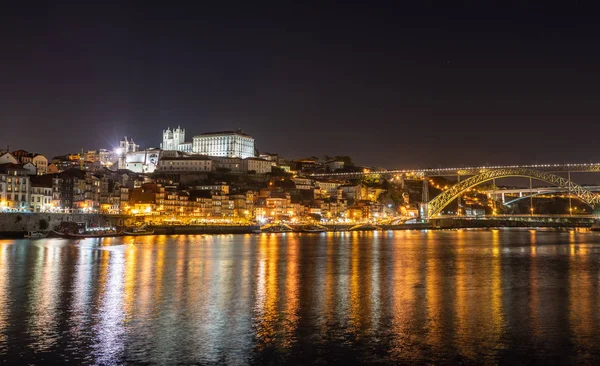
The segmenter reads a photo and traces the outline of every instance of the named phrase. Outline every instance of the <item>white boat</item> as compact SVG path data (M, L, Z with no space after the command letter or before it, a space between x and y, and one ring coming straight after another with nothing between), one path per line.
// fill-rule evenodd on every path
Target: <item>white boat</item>
M29 231L25 234L25 238L35 239L40 238L44 238L48 236L49 232L37 231Z

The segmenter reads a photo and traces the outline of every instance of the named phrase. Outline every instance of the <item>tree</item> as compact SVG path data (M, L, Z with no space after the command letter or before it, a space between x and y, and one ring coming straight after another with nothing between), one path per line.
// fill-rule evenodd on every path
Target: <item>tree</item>
M38 226L40 230L44 230L48 229L49 225L48 221L44 219L40 219L38 223Z
M308 215L314 220L317 221L321 221L322 217L320 214L313 213L311 214Z
M270 174L273 177L291 177L292 175L292 174L287 172L281 168L277 167L273 166L275 167L272 167L272 170Z
M288 178L283 178L275 180L274 181L274 186L286 189L295 189L296 187L294 181Z

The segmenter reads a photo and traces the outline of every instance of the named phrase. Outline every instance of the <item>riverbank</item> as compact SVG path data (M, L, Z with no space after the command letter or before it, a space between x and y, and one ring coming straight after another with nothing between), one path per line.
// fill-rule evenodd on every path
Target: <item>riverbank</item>
M23 238L28 231L48 231L64 221L85 223L90 227L107 226L124 227L132 224L131 217L94 214L67 214L45 213L2 213L0 217L0 238ZM429 223L422 223L387 225L377 225L376 230L433 230L479 228L554 228L558 229L591 227L593 219L573 218L557 221L532 220L489 219L445 218L431 220ZM158 225L148 227L157 235L185 235L208 234L247 234L260 232L260 226L256 225ZM328 232L351 231L361 231L360 226L348 224L340 225L326 224L321 226ZM305 227L301 225L290 225L297 232L302 232ZM364 230L373 230L373 226L367 226Z
M63 222L73 222L84 223L88 226L93 227L112 226L116 226L123 223L123 216L118 216L110 217L99 214L75 214L53 213L0 213L0 238L21 238L29 231L47 231L53 229Z

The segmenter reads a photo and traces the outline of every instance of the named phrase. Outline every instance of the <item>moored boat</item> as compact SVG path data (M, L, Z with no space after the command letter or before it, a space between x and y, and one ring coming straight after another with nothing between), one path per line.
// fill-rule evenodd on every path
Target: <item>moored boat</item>
M73 233L61 232L53 230L53 233L60 236L60 237L73 239L96 238L111 237L122 236L123 232L112 231L110 232L98 232L90 233L92 232L77 233Z
M127 236L137 236L152 235L154 234L154 230L135 230L135 229L131 231L124 231L123 234Z
M27 238L32 239L45 238L48 236L49 232L37 231L28 231L25 235L24 237Z
M318 233L325 232L326 230L325 228L321 226L315 226L313 225L309 226L303 227L301 231L307 233Z
M382 230L382 228L378 226L371 224L359 224L355 226L350 228L349 231L369 231Z
M283 224L272 224L270 225L265 225L265 226L261 228L261 232L270 233L276 233L293 232L294 230L290 226Z
M136 227L131 228L131 230L125 230L122 234L129 236L137 236L152 235L154 234L154 230L149 230L145 224L144 225Z
M87 238L96 238L120 236L124 233L121 231L117 231L117 229L113 227L89 227L84 223L66 222L62 222L59 227L52 231L52 233L61 237L66 238L78 239Z

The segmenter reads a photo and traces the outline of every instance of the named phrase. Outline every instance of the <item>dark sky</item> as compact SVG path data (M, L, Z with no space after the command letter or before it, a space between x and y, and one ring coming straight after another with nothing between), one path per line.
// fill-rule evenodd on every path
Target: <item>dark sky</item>
M258 149L293 158L329 155L352 155L357 163L391 168L523 163L600 161L597 138L600 134L600 30L596 11L569 0L556 7L522 1L506 2L472 1L450 6L403 6L404 2L364 2L353 5L291 5L285 1L262 7L251 1L235 2L145 2L135 3L49 2L45 5L13 1L0 7L0 144L52 155L113 146L123 134L132 137L144 147L158 146L163 128L179 125L187 129L189 141L194 133L240 128L255 137Z

